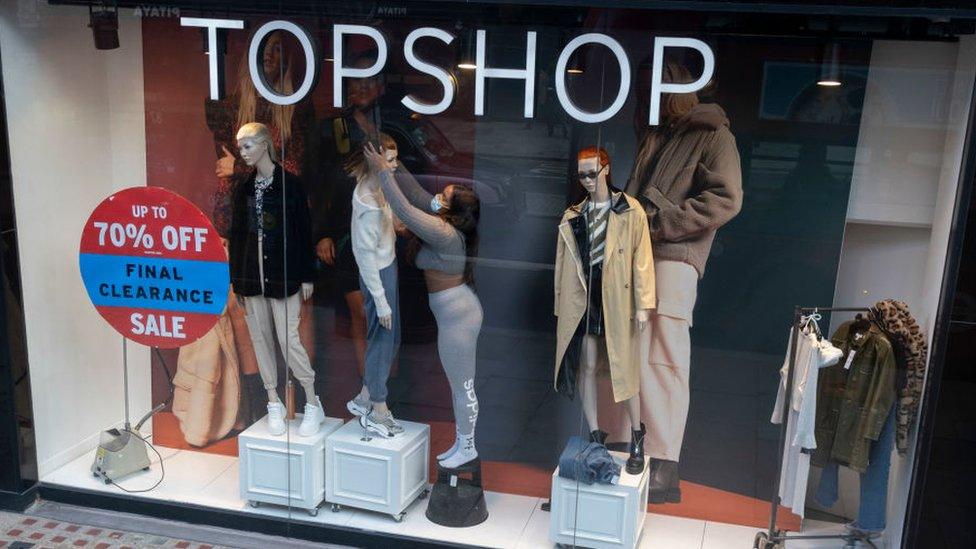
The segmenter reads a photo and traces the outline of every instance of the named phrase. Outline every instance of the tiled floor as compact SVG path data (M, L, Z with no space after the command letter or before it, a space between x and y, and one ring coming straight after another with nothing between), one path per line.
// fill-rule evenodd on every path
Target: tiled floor
M426 501L415 501L402 523L397 523L385 515L349 509L331 513L326 506L315 518L302 511L289 512L285 508L269 506L251 508L238 495L238 464L235 458L185 450L161 449L166 469L166 477L158 489L139 495L149 498L198 504L260 515L286 518L290 516L298 524L326 524L456 543L505 548L550 548L554 545L548 541L549 513L539 510L542 499L488 491L487 500L490 515L486 522L471 528L446 528L430 522L425 516ZM648 514L639 548L644 549L747 549L752 546L756 528L652 514ZM118 494L119 488L96 481L88 471L93 456L85 454L42 480L47 483ZM130 490L151 486L158 479L159 467L154 456L152 470L121 483ZM790 542L789 549L833 549L843 546L839 540L815 542ZM837 525L807 521L807 529L820 533L837 532Z

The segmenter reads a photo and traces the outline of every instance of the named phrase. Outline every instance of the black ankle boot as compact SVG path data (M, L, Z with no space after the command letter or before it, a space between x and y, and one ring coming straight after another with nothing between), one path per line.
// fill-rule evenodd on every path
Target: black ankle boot
M681 494L679 482L678 465L677 461L660 460L659 464L652 473L649 483L648 490L648 502L656 504L669 503L680 503L681 499Z
M248 426L252 425L262 418L267 412L268 398L267 391L259 374L245 374L242 378L243 395L247 402L248 413L246 417Z
M626 463L626 471L630 474L639 474L643 471L645 463L644 449L643 445L646 432L645 426L642 422L640 431L632 431L632 439L630 445L630 456Z
M605 445L606 440L608 436L608 433L601 430L594 430L590 432L590 441L603 445Z

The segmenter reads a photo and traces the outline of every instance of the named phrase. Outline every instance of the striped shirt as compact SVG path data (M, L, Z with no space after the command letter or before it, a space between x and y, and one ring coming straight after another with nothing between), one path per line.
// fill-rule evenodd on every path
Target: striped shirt
M606 231L610 208L610 201L609 200L599 203L590 202L587 207L586 216L590 248L590 265L595 266L601 264L604 259L605 251Z

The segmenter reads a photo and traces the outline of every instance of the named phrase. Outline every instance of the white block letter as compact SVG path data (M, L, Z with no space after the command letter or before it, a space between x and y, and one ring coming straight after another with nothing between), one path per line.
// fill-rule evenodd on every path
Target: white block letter
M600 33L588 33L575 38L568 43L561 53L557 62L555 78L557 96L560 103L569 115L575 119L587 123L598 123L610 119L623 107L630 89L631 69L626 53L619 42L608 36ZM616 98L609 108L599 113L592 113L584 111L576 106L568 95L566 88L566 67L571 56L580 46L589 43L601 44L609 48L616 58L620 68L621 79Z
M318 69L318 60L312 35L301 27L288 21L277 20L266 23L259 28L253 37L249 49L248 58L250 74L256 89L262 97L270 102L280 105L288 105L296 103L304 98L312 89L316 80ZM274 31L282 31L290 33L296 37L302 47L305 57L305 77L300 87L290 95L282 95L273 90L265 78L264 71L259 62L260 46L265 37Z
M217 29L243 29L244 21L240 20L197 18L181 17L181 26L202 27L208 30L209 81L210 87L210 99L217 100L222 98L224 76L222 71L223 61L222 56L217 47Z
M482 116L484 112L484 104L485 82L486 78L518 79L525 80L524 118L534 118L534 98L536 55L536 32L532 31L527 32L526 69L510 69L488 68L486 64L486 48L485 31L478 29L477 34L475 90L475 116Z
M659 124L660 96L664 93L690 93L700 90L709 82L713 75L715 62L713 52L707 44L699 40L691 38L667 37L657 37L654 41L654 48L650 97L649 124L653 126ZM664 59L664 51L665 47L682 47L694 49L700 53L704 59L702 74L694 83L662 83L662 78Z
M381 72L387 60L387 44L385 39L379 31L371 27L359 25L353 25L335 24L333 28L333 106L339 108L343 107L344 94L342 88L342 82L344 78L368 78ZM377 59L371 67L363 68L352 68L343 66L343 37L348 34L358 34L367 36L373 39L377 45Z
M447 45L451 44L455 37L447 32L436 28L424 27L413 31L407 36L404 46L405 57L409 65L421 72L432 76L440 82L444 91L442 100L435 104L427 104L416 99L411 95L407 95L402 99L402 103L413 111L421 114L430 115L438 114L445 111L452 103L455 91L455 83L450 74L438 66L424 62L417 57L413 50L415 42L422 37L431 37L439 39Z

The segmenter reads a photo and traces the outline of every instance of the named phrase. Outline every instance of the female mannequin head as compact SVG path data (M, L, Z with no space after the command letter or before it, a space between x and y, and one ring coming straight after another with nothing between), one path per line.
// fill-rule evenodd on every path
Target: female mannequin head
M270 130L263 123L249 122L239 128L236 137L241 157L249 167L260 166L265 159L269 162L277 162L277 157Z
M578 180L583 187L590 195L597 194L604 195L612 185L611 181L609 156L604 148L588 147L581 150L578 154Z
M359 181L364 180L369 174L369 165L365 157L363 150L361 148L352 152L343 166L345 172ZM382 153L389 164L390 169L395 170L397 166L398 149L395 141L390 135L383 133L379 133L379 138Z

